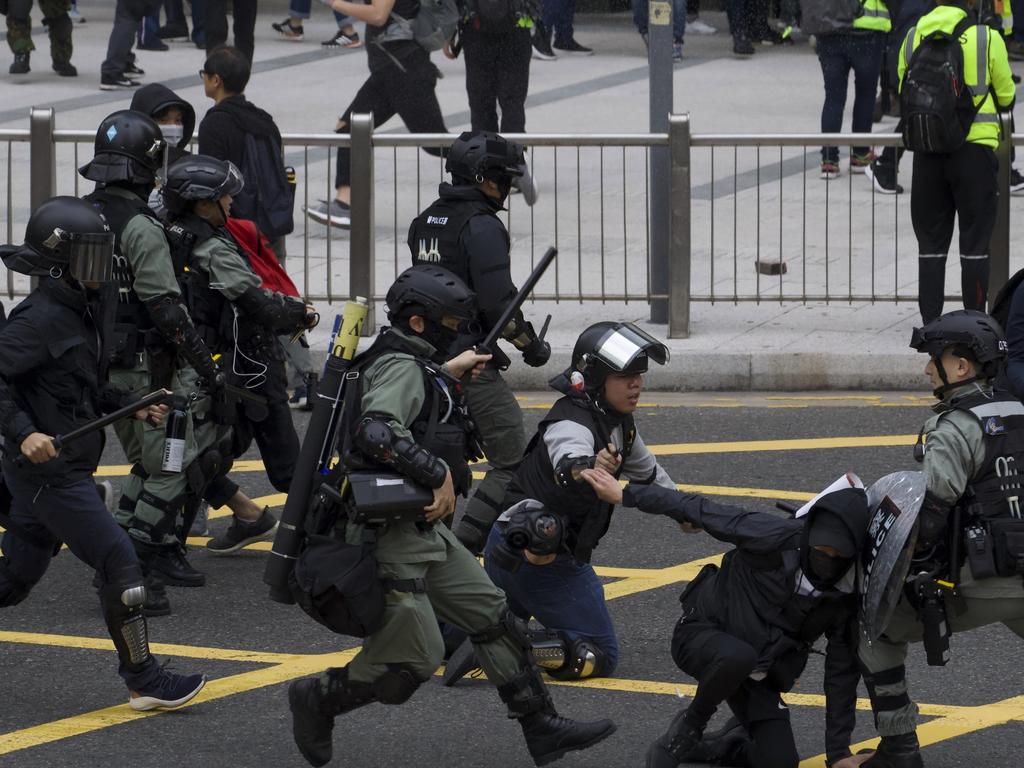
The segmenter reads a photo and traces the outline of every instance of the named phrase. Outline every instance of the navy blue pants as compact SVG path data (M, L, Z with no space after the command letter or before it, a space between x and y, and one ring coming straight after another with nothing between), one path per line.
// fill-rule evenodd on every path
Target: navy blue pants
M825 95L821 119L821 130L825 133L837 133L841 131L848 86L849 72L853 70L855 95L852 116L852 130L856 133L871 133L873 108L881 73L882 59L885 42L885 33L865 31L856 33L841 33L818 36L816 49L823 75ZM828 162L839 162L839 149L835 147L822 147L822 160ZM854 147L853 152L858 155L866 155L871 147Z
M494 583L505 591L510 609L523 619L534 618L547 629L560 632L569 641L584 637L592 642L606 654L608 667L606 672L609 676L617 665L619 654L618 640L605 601L603 587L590 563L582 563L567 555L559 555L554 562L544 566L535 566L524 560L518 571L513 573L495 564L490 556L493 549L503 541L503 525L499 523L492 528L485 547L485 568Z
M543 0L543 22L546 27L554 32L554 43L559 46L567 46L574 38L573 20L575 12L576 0Z
M126 568L139 568L134 549L127 534L115 521L101 500L91 477L62 487L41 486L35 481L27 480L5 463L3 476L12 500L9 515L14 526L4 533L0 549L0 607L15 605L23 600L44 575L52 560L57 542L64 542L76 557L97 571L104 582L109 582ZM121 665L119 673L131 689L144 688L151 683L156 664L152 660L143 670L134 672Z

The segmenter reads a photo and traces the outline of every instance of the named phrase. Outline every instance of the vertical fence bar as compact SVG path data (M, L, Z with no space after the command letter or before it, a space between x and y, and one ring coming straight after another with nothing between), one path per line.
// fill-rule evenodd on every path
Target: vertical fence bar
M669 225L668 282L669 287L668 310L669 338L684 338L689 337L691 272L691 231L690 227L692 202L691 191L691 155L689 114L669 116L669 129L670 184L668 205L670 213Z
M996 295L1009 278L1010 226L1010 182L1012 135L1011 125L1012 117L1009 113L1000 113L1000 142L997 148L998 165L998 191L996 220L991 240L990 255L989 304L995 299Z
M373 119L371 114L358 114L351 117L351 165L352 169L351 204L350 260L349 296L363 296L368 300L370 309L363 327L363 335L369 336L375 333L373 299L375 292L375 218L373 190L374 186Z
M54 135L55 123L55 114L52 107L32 107L30 111L30 204L33 211L43 202L56 195L56 165Z

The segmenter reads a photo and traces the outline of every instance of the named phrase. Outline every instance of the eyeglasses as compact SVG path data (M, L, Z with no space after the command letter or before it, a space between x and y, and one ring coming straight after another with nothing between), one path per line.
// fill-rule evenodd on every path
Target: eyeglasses
M200 69L198 72L200 78L205 78L208 74L205 69Z

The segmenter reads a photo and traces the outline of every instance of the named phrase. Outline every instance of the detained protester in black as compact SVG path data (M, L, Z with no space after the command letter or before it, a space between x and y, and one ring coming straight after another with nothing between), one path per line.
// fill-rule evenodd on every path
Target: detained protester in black
M98 574L103 615L120 660L119 672L130 691L130 706L138 711L181 706L193 698L205 684L204 675L179 675L166 671L150 654L143 606L146 591L141 567L127 533L114 521L98 494L92 479L103 449L104 433L101 429L57 447L53 439L127 404L125 394L107 384L100 293L110 285L115 238L103 218L89 203L72 197L56 197L39 205L29 221L23 246L0 246L0 257L8 269L38 278L37 288L15 308L0 332L0 413L4 442L3 477L9 499L9 514L0 514L5 528L0 559L0 607L14 606L23 601L42 577L62 542ZM135 413L137 419L160 423L168 410L166 406L153 406Z
M825 674L827 759L830 766L850 755L850 737L854 726L857 683L855 569L856 557L866 539L869 516L864 488L854 476L847 475L801 509L795 519L718 504L701 496L650 485L628 484L624 490L610 474L598 468L581 472L602 500L673 518L688 531L699 527L715 538L736 545L723 558L721 566L707 565L679 597L684 611L673 632L672 655L678 666L699 681L692 703L675 717L666 732L653 743L647 754L647 768L674 768L681 762L704 762L753 768L796 768L799 762L788 711L779 694L789 691L803 672L813 643L824 634L828 639ZM740 724L714 739L701 740L707 724L722 702L727 703Z

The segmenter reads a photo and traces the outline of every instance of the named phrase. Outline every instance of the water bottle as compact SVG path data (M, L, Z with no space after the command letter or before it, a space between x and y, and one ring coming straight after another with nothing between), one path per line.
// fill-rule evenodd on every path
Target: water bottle
M162 470L165 474L177 474L183 471L187 425L187 405L184 397L174 397L171 409L166 418Z

